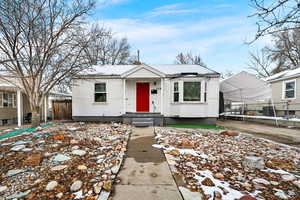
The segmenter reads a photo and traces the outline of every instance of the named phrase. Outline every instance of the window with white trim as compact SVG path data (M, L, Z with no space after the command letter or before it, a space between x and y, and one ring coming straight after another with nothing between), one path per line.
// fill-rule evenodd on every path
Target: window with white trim
M207 102L207 83L205 80L204 85L204 102Z
M16 108L17 104L17 100L16 95L14 92L12 95L13 103L12 101L13 108Z
M107 102L106 84L107 83L96 83L95 86L94 101L97 102Z
M11 107L15 108L16 106L16 95L15 93L7 92L0 92L0 107L5 108L9 108L7 107L13 108Z
M173 101L175 102L179 102L179 86L178 82L174 82L174 86L173 97Z
M3 105L3 94L4 93L0 92L0 106L2 109Z
M296 80L292 80L288 81L285 81L283 85L284 89L283 87L283 95L284 99L292 99L296 98Z
M197 102L201 101L201 82L184 82L183 85L183 100L186 101L193 101Z

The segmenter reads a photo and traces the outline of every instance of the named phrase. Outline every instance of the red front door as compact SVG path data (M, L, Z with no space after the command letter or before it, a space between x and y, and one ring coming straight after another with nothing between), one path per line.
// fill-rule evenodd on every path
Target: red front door
M149 112L149 83L136 83L136 111L139 112Z

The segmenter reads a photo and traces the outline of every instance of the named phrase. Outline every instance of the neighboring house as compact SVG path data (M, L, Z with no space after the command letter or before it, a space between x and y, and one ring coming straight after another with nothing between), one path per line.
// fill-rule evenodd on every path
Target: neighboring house
M275 102L276 112L278 116L285 116L287 115L287 111L288 110L289 110L289 115L292 116L300 117L300 68L296 68L298 69L291 70L287 70L273 75L265 79L267 81L271 84L273 101ZM287 109L287 105L288 103L288 108L289 109Z
M95 71L79 76L73 80L72 97L72 107L73 119L79 121L101 121L105 122L116 121L122 121L126 123L130 123L143 118L152 120L154 124L159 125L177 123L191 123L214 124L218 116L219 102L219 73L198 65L115 65L95 66Z
M28 98L27 99L26 95L13 84L11 79L10 82L2 80L0 76L0 125L5 125L16 124L20 125L25 122L29 122L30 118L31 111ZM51 109L52 109L51 105L51 101L57 99L62 99L71 98L71 95L69 95L58 93L51 93L48 97L46 101L45 101L41 110L41 118L46 121L45 116L45 112L48 118L52 116ZM18 92L20 96L20 107L18 110ZM18 123L18 113L20 121Z

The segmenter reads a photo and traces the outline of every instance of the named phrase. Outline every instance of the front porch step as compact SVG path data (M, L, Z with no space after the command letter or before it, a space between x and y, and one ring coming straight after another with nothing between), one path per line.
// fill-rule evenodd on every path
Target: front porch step
M136 127L144 127L153 126L154 124L153 118L132 118L132 125L134 125Z
M129 112L125 114L124 113L123 117L136 118L157 118L162 117L164 116L160 113L156 113L142 112L135 112L131 113Z

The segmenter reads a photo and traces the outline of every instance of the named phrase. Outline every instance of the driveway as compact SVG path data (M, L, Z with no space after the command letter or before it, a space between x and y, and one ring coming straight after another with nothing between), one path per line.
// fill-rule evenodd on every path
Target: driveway
M219 121L216 123L220 126L238 130L259 137L272 140L276 142L285 144L297 147L300 147L300 131L299 129L295 129L278 127L267 125L249 122L241 121L225 120L227 121Z

